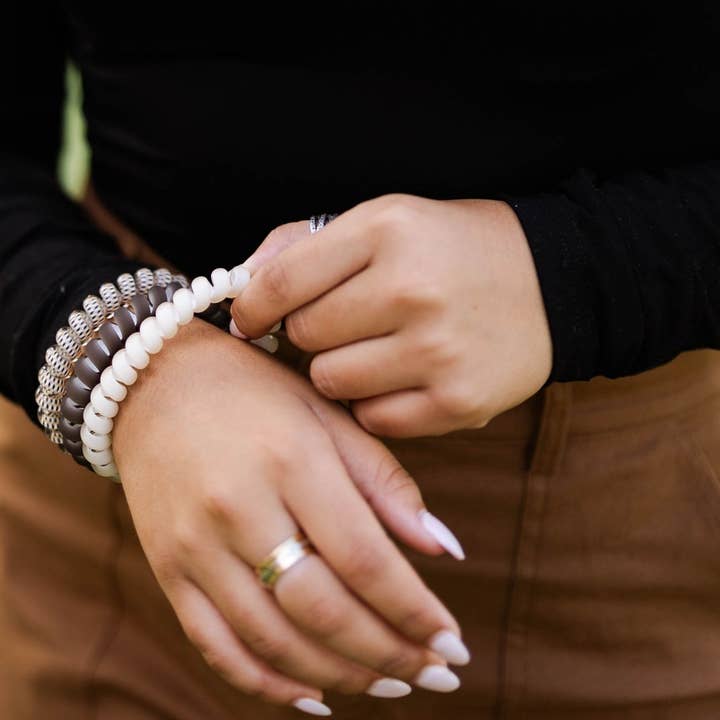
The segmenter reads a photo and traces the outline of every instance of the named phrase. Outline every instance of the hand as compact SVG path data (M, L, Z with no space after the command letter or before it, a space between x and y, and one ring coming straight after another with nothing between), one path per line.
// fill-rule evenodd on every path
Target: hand
M322 698L321 687L348 692L402 690L402 684L372 685L386 674L410 682L450 689L455 680L440 656L426 647L429 642L452 657L462 646L452 638L460 632L453 617L429 590L386 535L376 515L403 540L424 553L439 554L443 548L426 531L417 513L424 507L416 486L383 445L363 431L341 407L320 397L304 379L249 344L242 344L198 319L182 329L168 347L155 356L121 407L114 429L115 456L137 531L151 566L188 635L219 674L243 690L280 703ZM272 594L262 587L252 569L278 544L301 527L319 552L300 561L280 577Z
M438 201L393 195L366 202L342 215L311 237L307 221L282 226L274 231L246 263L254 277L232 306L234 329L256 338L284 316L289 340L306 351L317 353L310 364L310 378L319 392L329 398L352 400L351 409L361 425L373 433L397 437L439 434L458 429L484 426L492 417L528 398L543 386L552 368L552 345L542 297L531 253L518 219L507 204L494 201Z

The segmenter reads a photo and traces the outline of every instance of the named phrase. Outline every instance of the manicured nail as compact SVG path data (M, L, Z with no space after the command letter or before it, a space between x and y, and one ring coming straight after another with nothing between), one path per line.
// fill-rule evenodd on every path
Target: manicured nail
M449 662L455 665L466 665L470 660L470 653L459 637L454 633L448 630L442 630L435 633L430 639L428 644L430 648L436 652Z
M251 276L254 272L256 268L255 267L254 254L241 263L241 266L247 269Z
M422 669L413 682L418 686L431 691L446 693L456 690L460 685L460 681L458 677L447 668L441 665L428 665Z
M239 331L235 323L234 319L231 319L229 325L229 332L237 338L242 339L247 339L248 336Z
M375 697L386 698L397 698L405 696L412 692L411 686L401 680L392 678L382 678L375 681L366 691L367 694Z
M279 342L275 336L271 335L265 335L265 336L251 341L251 343L261 348L270 353L275 353L279 346Z
M293 706L299 710L315 716L328 716L332 715L331 709L323 703L311 698L301 698L293 702Z
M419 514L420 520L424 527L442 547L456 559L461 560L465 560L465 554L458 540L445 524L436 517L426 510L422 510Z
M277 332L282 326L282 321L278 321L275 325L272 326L268 332L271 333Z

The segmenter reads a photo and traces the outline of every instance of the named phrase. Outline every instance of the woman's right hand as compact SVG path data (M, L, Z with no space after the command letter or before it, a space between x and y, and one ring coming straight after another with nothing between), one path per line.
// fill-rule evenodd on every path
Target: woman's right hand
M405 542L428 554L440 554L443 548L426 532L418 514L424 507L417 487L381 443L364 432L340 406L321 397L304 378L249 344L243 344L200 320L188 324L151 362L122 405L113 432L115 456L137 532L152 569L190 638L214 669L239 689L277 703L293 703L304 697L320 701L323 688L345 692L400 693L402 684L376 681L390 677L444 692L458 686L438 651L454 662L466 662L455 619L423 582L384 531L378 518ZM318 550L283 573L271 594L262 587L252 569L277 545L301 528Z

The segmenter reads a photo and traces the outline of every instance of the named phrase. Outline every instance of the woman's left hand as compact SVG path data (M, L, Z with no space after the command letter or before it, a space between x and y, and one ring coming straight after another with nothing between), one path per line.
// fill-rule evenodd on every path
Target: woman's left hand
M356 419L368 431L385 436L402 437L441 434L457 429L481 427L499 413L523 401L543 386L552 367L552 342L535 266L520 222L507 203L485 200L439 201L404 195L389 195L357 205L312 236L307 221L277 227L245 264L254 274L248 286L231 306L236 329L250 337L260 337L282 318L290 340L301 349L315 353L310 366L311 381L327 398L349 400Z

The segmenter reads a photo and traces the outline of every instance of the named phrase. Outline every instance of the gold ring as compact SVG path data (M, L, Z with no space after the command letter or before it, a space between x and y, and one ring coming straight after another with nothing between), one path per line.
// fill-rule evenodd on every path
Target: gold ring
M255 567L255 571L262 584L268 589L272 589L281 575L304 557L311 554L315 551L309 540L302 532L299 531L279 544Z

